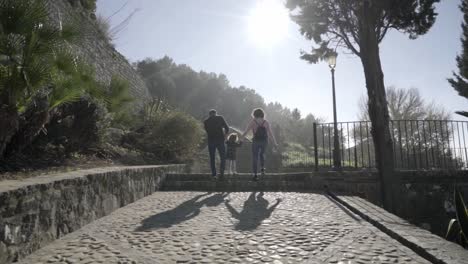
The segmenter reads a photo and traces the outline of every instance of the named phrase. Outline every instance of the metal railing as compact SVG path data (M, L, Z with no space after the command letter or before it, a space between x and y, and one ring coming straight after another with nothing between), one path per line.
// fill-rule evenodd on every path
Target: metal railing
M430 120L391 120L390 125L390 130L393 140L393 148L395 169L404 170L451 169L458 170L468 169L468 122L464 121ZM358 121L354 122L338 122L341 162L342 168L348 169L376 168L375 154L370 121ZM288 167L327 167L333 167L333 123L314 124L312 152L288 152L283 157L283 166Z

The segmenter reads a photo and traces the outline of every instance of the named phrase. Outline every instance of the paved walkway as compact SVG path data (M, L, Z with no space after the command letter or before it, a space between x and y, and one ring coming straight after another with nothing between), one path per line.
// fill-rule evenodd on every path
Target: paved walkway
M231 193L159 192L121 209L45 247L23 260L23 263L276 263L338 263L342 264L361 263L429 263L413 252L325 196L317 194L283 193Z

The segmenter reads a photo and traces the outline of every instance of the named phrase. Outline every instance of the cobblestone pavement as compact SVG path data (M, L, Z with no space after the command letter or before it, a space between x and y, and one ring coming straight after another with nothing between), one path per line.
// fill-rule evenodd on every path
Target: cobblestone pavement
M283 193L231 193L159 192L118 210L106 217L100 219L76 232L64 237L23 260L23 263L272 263L276 264L285 263L429 263L410 250L323 195L317 194Z

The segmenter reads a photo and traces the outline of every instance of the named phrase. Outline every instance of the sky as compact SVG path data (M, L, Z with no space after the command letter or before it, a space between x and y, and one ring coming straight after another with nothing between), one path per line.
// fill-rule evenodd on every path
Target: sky
M120 23L131 13L136 11L129 23L116 37L114 42L118 51L132 62L148 58L158 59L166 55L172 58L179 64L187 64L195 70L226 74L231 85L237 87L242 85L254 89L269 102L278 102L290 108L298 108L303 115L311 113L331 122L333 116L332 101L331 76L327 63L310 64L299 58L301 49L309 52L313 43L305 39L299 32L299 27L286 16L279 0L98 0L98 13L109 20L114 26ZM462 50L460 42L462 15L458 8L459 0L446 0L439 4L436 9L439 15L435 24L427 34L411 41L406 34L395 31L391 31L381 44L381 57L386 86L395 86L399 88L418 88L423 98L453 112L460 110L468 110L467 100L459 96L447 81L456 67L455 57ZM342 53L338 57L336 71L337 112L339 121L353 121L358 119L359 108L358 101L366 92L363 69L360 60L355 56L348 53ZM463 119L460 116L453 114L452 119Z

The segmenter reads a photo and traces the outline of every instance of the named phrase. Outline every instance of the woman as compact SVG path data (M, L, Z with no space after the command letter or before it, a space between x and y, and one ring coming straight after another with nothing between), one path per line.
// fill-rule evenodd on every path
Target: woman
M254 181L258 180L257 172L258 168L258 161L260 160L261 175L265 175L265 156L264 158L266 148L268 144L268 140L271 140L276 147L278 145L276 140L271 130L270 124L265 118L265 114L262 108L256 108L252 113L252 120L250 121L246 130L242 135L244 139L245 135L251 131L252 131L253 135L252 144L252 155L253 175Z

